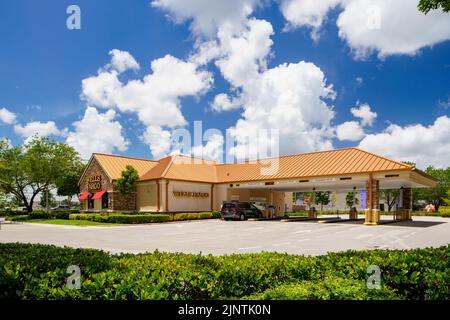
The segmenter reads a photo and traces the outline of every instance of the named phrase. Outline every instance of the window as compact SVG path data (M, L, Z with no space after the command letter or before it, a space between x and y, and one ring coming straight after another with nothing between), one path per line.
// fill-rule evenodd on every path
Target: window
M109 197L108 192L105 192L102 197L101 199L102 203L102 209L108 209L109 207Z
M250 209L250 204L248 203L239 203L239 208L244 209Z

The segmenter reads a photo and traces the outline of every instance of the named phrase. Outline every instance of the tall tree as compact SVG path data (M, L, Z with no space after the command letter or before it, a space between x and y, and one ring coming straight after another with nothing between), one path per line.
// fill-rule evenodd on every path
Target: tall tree
M129 165L127 165L125 170L122 171L121 176L118 180L117 179L116 185L119 191L124 194L132 192L134 189L134 184L139 180L139 176L138 172L133 166Z
M416 203L418 200L422 200L431 203L435 206L436 210L438 210L440 205L444 204L443 198L447 197L447 193L450 188L450 167L443 169L438 169L431 166L424 171L428 174L434 177L438 180L436 187L432 188L422 188L413 190L413 199Z
M83 172L86 165L80 162L75 162L72 167L59 178L56 183L57 191L58 196L67 196L67 203L70 208L71 205L72 197L79 194L79 187L78 183L79 179Z
M321 211L323 211L323 207L324 205L328 205L330 201L329 198L329 193L325 191L319 191L315 193L315 203L320 204L321 206Z
M346 205L351 209L355 206L359 204L359 200L356 195L356 192L348 192L346 195Z
M450 0L420 0L418 5L418 9L424 13L426 14L431 10L436 10L440 8L445 12L449 12L450 10Z
M398 189L383 189L385 190L380 190L380 193L381 197L385 200L388 207L388 212L390 212L392 208L396 203L400 196L400 190Z
M27 209L28 213L32 211L32 206L35 198L41 191L54 189L58 180L62 176L81 161L80 155L71 147L64 143L52 141L47 138L41 138L35 137L25 144L17 146L10 146L0 145L0 188L9 194L16 196L23 204Z

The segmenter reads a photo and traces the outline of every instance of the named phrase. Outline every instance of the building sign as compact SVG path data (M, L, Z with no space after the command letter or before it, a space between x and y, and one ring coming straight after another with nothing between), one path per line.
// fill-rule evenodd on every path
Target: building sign
M101 175L93 175L88 177L88 190L100 190L102 186L101 183L102 178Z
M179 191L175 191L173 192L174 196L179 197L188 197L201 198L205 198L209 197L209 193L203 192L191 192Z

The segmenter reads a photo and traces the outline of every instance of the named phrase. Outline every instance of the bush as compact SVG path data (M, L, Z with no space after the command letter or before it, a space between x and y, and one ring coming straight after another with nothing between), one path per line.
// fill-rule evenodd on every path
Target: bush
M68 290L66 283L67 278L69 275L66 271L69 266L74 265L79 266L82 272L83 281L92 281L91 276L100 272L108 270L111 266L111 256L102 251L86 249L59 248L54 246L26 244L6 244L2 243L0 246L0 289L0 299L56 299L60 297L71 297L76 290Z
M69 217L70 220L86 220L98 222L112 223L127 224L140 224L145 223L164 222L169 221L169 215L165 214L129 214L113 213L111 214L71 214Z
M368 289L366 283L362 280L357 280L331 277L318 281L304 281L298 284L283 285L264 291L263 293L250 296L246 299L257 300L381 300L385 300L400 299L393 290L384 286L379 289Z
M442 217L450 217L450 206L440 206L439 208L439 212Z
M278 299L447 299L450 295L448 280L450 276L450 247L404 250L351 251L310 257L275 253L237 254L218 257L176 253L162 253L158 252L135 255L129 254L111 255L95 250L59 248L53 246L14 244L0 244L0 298L41 299L209 299L232 298ZM80 290L69 290L66 285L66 270L68 265L80 265L82 276ZM366 290L365 283L368 276L367 267L374 264L381 268L381 289Z
M220 218L220 212L215 211L217 212L201 212L181 213L175 213L171 214L171 221L181 221L188 220L209 219L215 219Z
M15 215L13 216L8 216L6 219L6 220L11 221L25 221L30 220L30 219L29 215Z

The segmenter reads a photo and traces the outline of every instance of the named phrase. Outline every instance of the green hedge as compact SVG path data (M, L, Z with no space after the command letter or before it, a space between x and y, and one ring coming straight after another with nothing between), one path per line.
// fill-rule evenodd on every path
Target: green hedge
M212 212L208 212L180 213L174 213L169 216L171 216L170 220L173 221L195 220L204 219L217 219L221 217L221 213L218 211L214 211Z
M422 249L389 251L385 250L353 251L308 257L275 253L237 254L219 257L176 253L159 253L110 255L100 251L79 249L59 248L52 246L17 244L0 244L0 297L27 299L218 299L222 298L323 299L450 299L450 289L448 282L450 275L450 246ZM363 286L368 276L367 268L374 263L381 268L382 290L369 291ZM68 265L80 265L82 276L80 290L72 290L66 287L67 276L66 271Z
M258 300L381 300L387 300L400 299L393 289L383 286L375 290L368 289L366 283L362 280L347 279L341 278L331 277L316 281L303 281L297 284L293 284L283 285L267 290L262 293L249 296L245 299Z
M450 206L440 206L439 208L439 212L442 217L450 217Z
M166 214L127 214L113 213L111 214L71 214L69 217L70 220L86 220L98 222L112 223L127 224L140 224L145 223L164 222L169 221L170 217Z
M48 210L50 211L42 210L33 210L31 213L21 212L21 214L17 214L17 212L11 212L7 215L11 218L8 220L13 220L18 221L13 217L22 217L26 215L28 216L28 220L33 219L65 219L65 220L69 219L69 215L74 213L78 213L81 211L77 210Z

